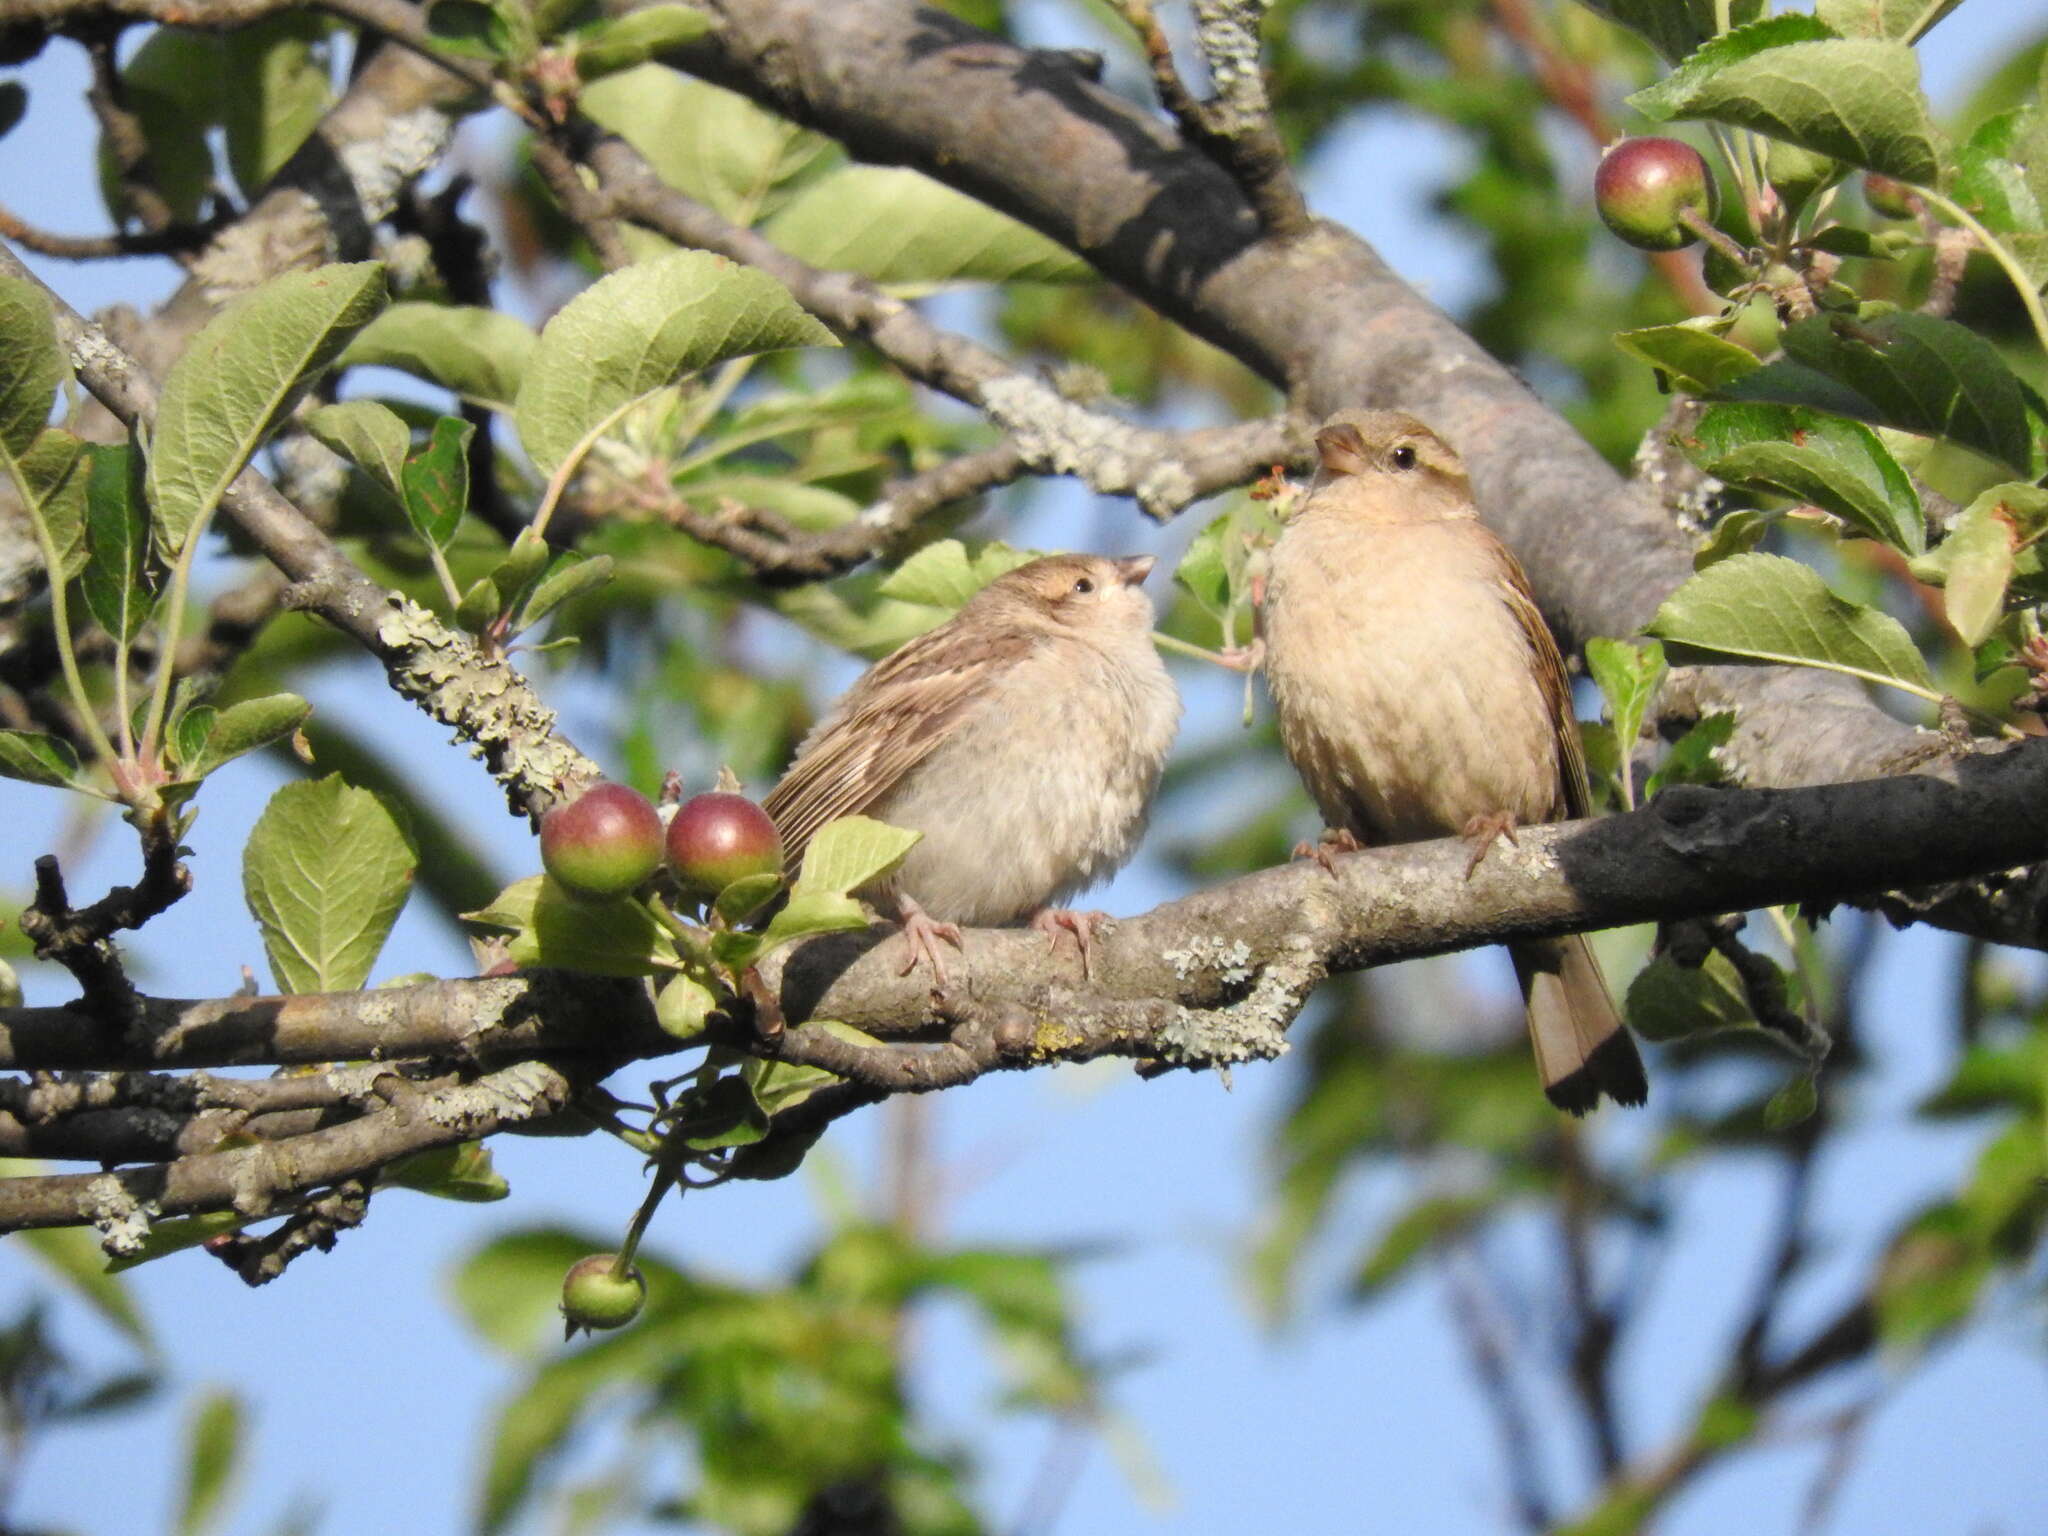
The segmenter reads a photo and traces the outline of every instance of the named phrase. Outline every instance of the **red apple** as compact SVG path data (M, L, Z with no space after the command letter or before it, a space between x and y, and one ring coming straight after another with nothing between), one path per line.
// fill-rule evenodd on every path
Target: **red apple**
M1646 250L1675 250L1693 243L1698 237L1679 216L1688 209L1702 219L1711 219L1717 203L1715 184L1704 159L1688 144L1669 138L1648 137L1620 140L1605 152L1596 173L1594 186L1597 211L1608 226L1623 241Z
M773 822L759 806L741 794L708 791L681 804L670 822L666 836L666 858L679 884L692 895L708 900L736 881L781 871L783 855L781 838Z
M540 837L543 864L555 881L573 894L610 898L632 890L654 872L661 860L663 830L656 809L646 797L625 785L601 781L570 802L553 808L542 817Z

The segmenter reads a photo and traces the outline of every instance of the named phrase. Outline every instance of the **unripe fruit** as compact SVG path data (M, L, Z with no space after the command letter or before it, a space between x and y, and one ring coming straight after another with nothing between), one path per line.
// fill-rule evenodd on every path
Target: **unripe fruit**
M1905 184L1890 177L1875 173L1867 173L1864 178L1863 187L1865 201L1873 211L1891 218L1902 219L1914 217L1914 210L1910 188Z
M611 898L629 891L649 877L660 864L663 830L655 807L639 792L618 783L600 782L568 804L555 807L543 816L540 832L543 865L556 882L574 894Z
M566 1324L565 1336L573 1336L577 1330L614 1330L629 1323L641 1312L646 1292L645 1280L636 1268L629 1268L623 1276L614 1273L616 1254L599 1254L586 1257L572 1265L564 1279L561 1308Z
M1847 169L1843 163L1828 156L1782 141L1773 140L1766 157L1765 175L1788 209L1795 213L1814 195L1835 183Z
M682 888L696 897L710 899L737 880L780 872L783 855L781 838L773 822L761 808L743 795L725 792L707 792L682 803L670 821L665 839L668 864Z
M1610 230L1627 243L1646 250L1677 250L1699 238L1679 217L1689 209L1702 219L1710 221L1717 205L1716 185L1702 156L1688 144L1669 138L1650 137L1621 140L1606 151L1596 172L1594 185L1597 211Z

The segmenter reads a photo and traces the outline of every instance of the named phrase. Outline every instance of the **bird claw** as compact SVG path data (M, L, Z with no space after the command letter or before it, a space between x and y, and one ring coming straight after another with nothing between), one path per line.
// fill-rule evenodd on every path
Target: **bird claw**
M1297 843L1292 850L1291 857L1296 860L1313 858L1331 877L1335 875L1334 855L1362 851L1364 846L1352 832L1344 828L1329 828L1314 842L1306 840Z
M1032 916L1028 924L1033 930L1046 934L1049 939L1049 952L1057 950L1061 932L1071 933L1078 948L1083 980L1092 980L1091 951L1095 930L1110 918L1108 913L1096 910L1082 911L1067 909L1044 908Z
M923 961L929 966L936 990L943 992L950 986L950 976L937 943L942 940L958 949L963 949L962 931L956 923L935 921L914 901L906 897L899 900L900 922L908 956L897 974L908 975Z
M1248 646L1227 646L1215 653L1218 664L1230 670L1246 674L1254 673L1263 665L1265 654L1265 644L1262 638L1255 638Z
M1479 840L1469 860L1465 872L1465 879L1469 881L1496 841L1504 836L1510 844L1518 844L1515 834L1518 828L1518 820L1512 812L1502 811L1496 813L1474 816L1468 820L1461 832L1462 837Z

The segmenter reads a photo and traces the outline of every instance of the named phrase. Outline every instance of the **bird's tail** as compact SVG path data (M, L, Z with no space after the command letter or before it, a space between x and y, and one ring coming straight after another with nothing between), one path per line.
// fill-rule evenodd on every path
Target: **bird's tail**
M1526 1005L1529 1030L1545 1093L1554 1105L1574 1115L1583 1115L1594 1107L1603 1093L1623 1105L1642 1105L1647 1099L1647 1081L1639 1053L1618 1013L1597 962L1583 935L1522 942L1509 946Z

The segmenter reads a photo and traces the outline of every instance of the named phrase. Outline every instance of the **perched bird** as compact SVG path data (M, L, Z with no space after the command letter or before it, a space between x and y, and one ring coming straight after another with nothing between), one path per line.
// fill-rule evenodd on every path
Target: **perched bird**
M1517 826L1584 815L1589 797L1563 660L1515 559L1478 518L1467 473L1454 450L1421 421L1398 412L1349 410L1334 415L1316 435L1320 466L1309 495L1285 525L1272 552L1262 622L1266 667L1285 749L1340 845L1395 843L1458 834L1480 837L1474 868L1495 837ZM1648 1094L1643 1067L1584 937L1518 941L1510 946L1545 1093L1560 1108L1583 1115L1605 1094L1623 1104L1641 1104Z
M949 980L936 940L960 944L960 926L1003 926L1028 918L1057 944L1061 929L1073 933L1086 975L1094 928L1104 915L1060 910L1055 905L1120 868L1134 848L1180 716L1180 699L1150 639L1154 610L1141 589L1154 558L1053 555L1022 565L982 589L951 620L914 639L870 668L812 729L764 807L778 825L793 869L810 837L834 818L860 813L924 834L894 874L864 895L897 907L908 950L905 974L924 959L941 989Z

